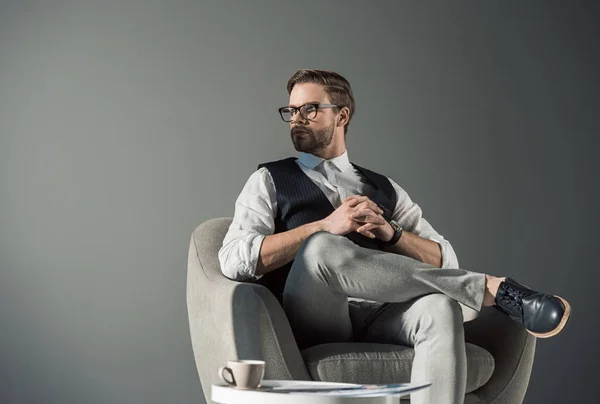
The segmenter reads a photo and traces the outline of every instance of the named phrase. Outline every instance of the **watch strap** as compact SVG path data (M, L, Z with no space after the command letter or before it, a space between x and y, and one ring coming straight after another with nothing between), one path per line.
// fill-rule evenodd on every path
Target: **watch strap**
M397 223L397 222L392 223L391 219L389 222L394 230L395 230L394 234L390 240L386 242L384 242L388 245L395 245L401 237L402 236L403 230Z

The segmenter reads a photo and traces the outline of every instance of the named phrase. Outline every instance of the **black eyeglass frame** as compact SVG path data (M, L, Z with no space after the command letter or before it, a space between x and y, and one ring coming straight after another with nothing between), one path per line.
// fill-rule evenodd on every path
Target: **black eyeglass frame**
M285 106L278 109L281 117L284 122L291 122L296 113L298 111L303 118L308 120L316 118L319 109L326 108L341 108L341 106L333 104L306 103L298 107ZM315 115L313 118L309 118L304 115L302 111L304 107L308 105L315 106L316 112L315 110ZM287 108L291 110L289 112L291 116L289 121L285 120L283 116L283 110ZM293 109L293 114L292 112Z

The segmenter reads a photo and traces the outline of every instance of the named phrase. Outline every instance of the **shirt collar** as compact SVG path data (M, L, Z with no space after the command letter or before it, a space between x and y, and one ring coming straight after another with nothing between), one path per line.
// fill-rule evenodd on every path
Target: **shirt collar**
M301 152L300 154L299 161L302 165L309 169L313 169L324 161L325 159L315 155L309 153ZM353 167L349 161L347 149L342 154L336 157L329 159L340 171L346 171L351 169Z

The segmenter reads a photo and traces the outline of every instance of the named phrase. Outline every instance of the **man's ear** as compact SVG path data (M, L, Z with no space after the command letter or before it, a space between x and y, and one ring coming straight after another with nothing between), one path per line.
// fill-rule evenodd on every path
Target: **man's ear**
M347 107L343 107L340 111L340 119L338 122L338 126L345 126L349 119L349 108Z

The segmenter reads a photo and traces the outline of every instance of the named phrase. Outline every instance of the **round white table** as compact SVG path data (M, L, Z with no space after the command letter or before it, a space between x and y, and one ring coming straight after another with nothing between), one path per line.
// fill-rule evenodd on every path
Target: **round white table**
M283 389L292 387L297 388L308 388L312 389L353 387L360 386L355 384L308 381L273 380L263 380L260 388L246 390L234 388L224 384L212 384L211 389L211 401L222 404L399 404L401 397L430 386L430 384L416 385L407 385L407 391L400 393L375 396L362 397L343 395L332 395L313 393L287 393L282 391L278 392L277 388Z

